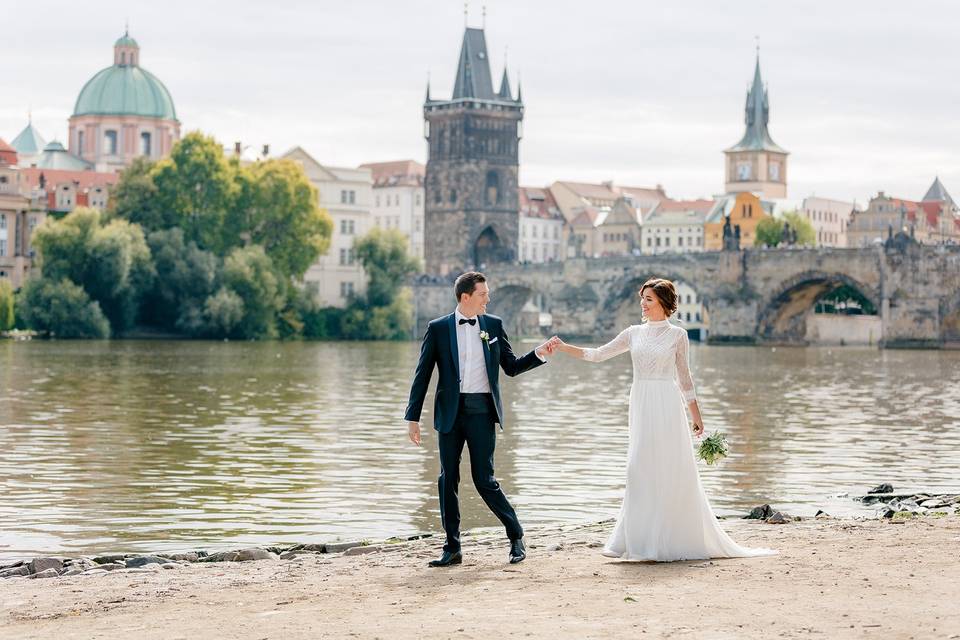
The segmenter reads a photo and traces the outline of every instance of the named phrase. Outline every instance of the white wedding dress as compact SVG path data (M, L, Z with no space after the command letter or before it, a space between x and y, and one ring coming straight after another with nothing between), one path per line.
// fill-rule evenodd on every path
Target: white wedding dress
M609 343L596 349L584 349L584 360L600 362L630 350L633 364L633 377L629 405L629 443L625 494L615 527L603 550L605 556L635 561L668 561L774 555L774 550L744 548L735 543L719 526L700 482L685 405L696 397L688 363L688 339L686 330L663 320L628 327Z

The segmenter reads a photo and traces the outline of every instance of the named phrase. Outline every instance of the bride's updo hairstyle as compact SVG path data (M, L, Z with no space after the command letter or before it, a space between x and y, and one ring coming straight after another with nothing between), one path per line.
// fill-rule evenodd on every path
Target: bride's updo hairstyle
M667 317L671 316L677 309L678 297L674 285L670 280L658 278L652 278L644 283L637 294L642 297L646 289L651 289L655 297L657 298Z

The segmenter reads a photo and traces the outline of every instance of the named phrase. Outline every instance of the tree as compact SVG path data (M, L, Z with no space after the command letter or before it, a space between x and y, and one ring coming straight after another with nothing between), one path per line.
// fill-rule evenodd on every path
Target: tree
M791 211L783 214L784 222L789 225L796 235L796 245L813 246L816 244L816 232L810 220L800 213L796 211Z
M111 189L109 209L111 216L122 218L140 225L146 233L173 227L178 223L176 212L171 208L161 207L158 197L158 190L153 178L156 164L143 157L134 159L132 164L123 170L119 182Z
M756 225L754 246L761 246L776 247L781 242L783 229L783 222L781 219L772 217L765 217Z
M10 281L4 278L0 280L0 331L8 331L14 327L15 320L14 305L14 292Z
M332 220L327 212L319 208L316 192L300 165L288 160L269 160L241 168L239 175L240 193L237 206L228 216L227 228L237 236L230 239L232 246L251 243L261 245L277 269L284 275L299 278L328 249L332 232Z
M157 277L152 288L144 301L141 317L145 323L168 330L182 331L192 335L203 335L207 328L203 317L206 300L218 289L220 261L213 253L199 249L194 242L185 242L182 230L177 228L151 232L147 239L153 259Z
M367 294L367 303L371 306L389 306L409 277L420 270L420 263L417 257L408 255L406 238L397 230L383 230L375 228L362 238L355 241L354 252L363 265L368 277Z
M202 249L210 250L222 256L234 245L229 242L231 234L224 234L224 222L228 213L236 206L239 193L237 178L239 163L226 160L222 148L214 138L205 136L198 132L190 132L174 146L169 157L157 163L150 174L157 191L156 206L160 211L173 212L168 221L183 229L186 240L194 242Z
M20 292L21 303L19 306L26 326L36 331L60 338L106 338L110 336L110 325L97 302L93 301L81 287L65 278L58 281L45 278L36 278L27 282Z
M259 245L234 250L224 261L222 282L224 286L233 292L242 300L243 306L242 318L231 333L233 337L249 338L273 338L277 336L276 315L283 306L285 290L285 280L276 270L269 257Z
M140 227L125 220L115 219L104 224L105 216L99 210L80 207L76 209L60 221L49 219L34 231L33 242L39 253L43 278L56 282L67 279L80 286L99 306L116 333L131 328L136 320L141 297L150 287L155 274L150 252Z

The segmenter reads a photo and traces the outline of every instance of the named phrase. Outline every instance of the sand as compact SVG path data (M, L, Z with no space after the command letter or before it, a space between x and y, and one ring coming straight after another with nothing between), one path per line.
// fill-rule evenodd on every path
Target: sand
M601 557L598 546L608 532L610 524L528 529L529 559L517 565L508 565L506 540L487 532L465 538L463 566L430 570L425 562L438 554L438 538L384 546L365 555L309 554L290 560L193 564L147 572L36 579L0 579L0 638L75 638L172 639L459 638L865 638L960 638L960 516L918 518L899 524L875 520L810 520L782 525L748 521L724 521L723 526L740 544L780 549L776 557L668 563L626 563Z

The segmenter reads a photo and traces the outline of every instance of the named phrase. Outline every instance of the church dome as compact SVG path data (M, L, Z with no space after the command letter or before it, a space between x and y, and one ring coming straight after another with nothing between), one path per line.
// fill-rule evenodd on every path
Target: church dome
M169 91L157 77L139 66L139 46L127 33L115 42L115 60L113 65L100 71L84 85L76 101L73 116L92 115L129 115L176 120L175 107Z

